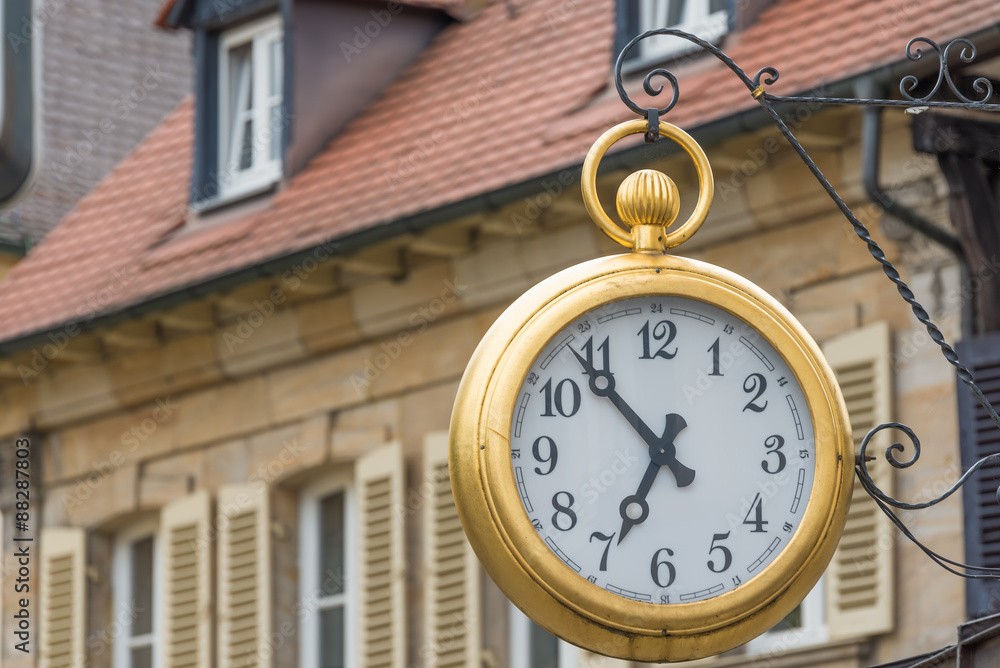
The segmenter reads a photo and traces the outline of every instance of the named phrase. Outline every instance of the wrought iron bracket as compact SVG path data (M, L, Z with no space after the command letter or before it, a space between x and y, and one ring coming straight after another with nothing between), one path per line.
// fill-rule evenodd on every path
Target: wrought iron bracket
M653 78L662 77L671 87L670 99L664 108L642 108L628 96L622 78L622 66L630 49L641 40L656 36L673 36L693 43L722 61L745 85L851 225L854 231L928 333L958 377L975 395L999 430L1000 417L951 346L862 222L858 219L796 138L773 105L785 103L810 103L824 105L895 107L916 114L931 108L1000 112L1000 104L990 103L994 93L991 81L981 76L970 84L980 99L969 98L960 91L951 75L949 63L955 50L960 48L958 59L967 65L977 58L977 49L969 39L954 39L943 48L929 38L919 37L909 40L904 53L911 62L923 59L927 47L938 56L938 74L932 89L923 95L915 95L920 80L913 74L902 77L899 88L902 99L875 99L772 95L765 88L777 82L780 73L773 67L763 67L752 78L718 47L692 34L677 29L658 29L645 32L632 39L619 53L615 66L615 85L622 100L628 108L649 120L651 127L674 108L679 98L678 78L666 68L655 68L644 77L643 89L649 96L656 97L663 93L663 84L653 86ZM984 457L968 469L952 487L938 497L922 503L906 503L889 496L875 484L868 470L868 463L876 458L866 453L872 438L883 430L900 430L910 441L912 453L907 461L897 459L897 453L905 453L908 449L898 441L884 451L885 460L897 470L916 464L921 452L920 442L912 428L896 421L875 426L863 439L855 463L855 471L862 487L898 529L936 563L952 573L969 579L1000 579L1000 569L963 564L944 557L922 544L909 530L892 509L917 510L933 506L947 499L984 465L1000 459L1000 453ZM957 101L934 100L945 84ZM1000 504L1000 488L996 494Z

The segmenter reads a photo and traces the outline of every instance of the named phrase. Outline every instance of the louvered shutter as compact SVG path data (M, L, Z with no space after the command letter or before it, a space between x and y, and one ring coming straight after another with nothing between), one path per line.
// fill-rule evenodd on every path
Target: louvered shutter
M827 572L826 583L826 612L831 640L884 633L893 629L894 576L894 539L892 525L859 484L855 484L844 532ZM824 353L838 380L847 406L857 453L864 437L873 427L891 420L891 399L890 334L887 324L883 322L850 332L826 343L823 347ZM892 467L882 457L890 433L881 432L869 446L869 452L879 459L869 463L869 470L876 484L889 495L893 493Z
M161 513L160 534L164 580L159 619L163 626L162 642L158 646L161 668L209 668L211 661L211 567L210 500L206 491L198 491L166 505Z
M271 653L269 646L271 626L271 567L269 529L269 498L267 486L261 484L223 486L218 493L217 513L218 539L218 602L217 607L218 629L218 666L246 668L269 668Z
M402 451L398 442L374 450L357 460L355 471L358 505L359 623L359 655L361 668L405 668L406 639L404 587L405 583L403 471Z
M1000 506L997 499L997 490L1000 485L1000 463L994 462L983 467L963 486L963 494L966 529L965 534L966 562L973 565L1000 568ZM961 457L963 472L982 457L1000 452L1000 432L972 392L959 382L957 392L960 426ZM961 359L970 369L977 384L994 407L1000 406L1000 332L959 343L958 350ZM966 602L968 618L972 619L1000 612L1000 581L966 580Z
M427 668L480 668L480 573L479 564L464 534L452 493L448 465L448 433L442 432L428 435L425 439L423 470L430 494L424 504L424 526L425 608L424 625Z
M85 590L86 546L84 530L75 528L49 528L42 530L39 541L41 558L40 597L41 601L40 650L39 668L78 668L85 664ZM32 545L29 543L15 543L15 545Z

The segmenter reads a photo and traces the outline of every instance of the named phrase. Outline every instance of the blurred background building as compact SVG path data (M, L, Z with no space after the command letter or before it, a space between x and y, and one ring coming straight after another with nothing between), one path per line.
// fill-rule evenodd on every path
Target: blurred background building
M477 342L499 313L532 284L571 264L620 250L589 222L577 186L583 155L601 132L630 115L615 93L611 72L618 49L651 27L677 26L717 43L748 72L775 65L775 93L891 97L906 73L928 91L939 74L936 55L910 60L903 50L911 37L971 38L980 49L974 63L951 68L964 91L975 77L1000 78L1000 6L989 0L644 0L556 1L172 0L162 7L80 9L94 27L64 37L78 48L46 63L47 92L77 85L78 70L114 72L107 103L136 90L158 63L173 76L170 91L189 87L182 66L192 45L191 91L127 157L126 134L109 133L74 172L59 171L79 142L101 127L104 95L79 129L50 134L37 192L6 217L24 239L61 221L0 283L0 480L11 481L15 438L32 441L32 532L40 539L32 573L33 655L12 649L13 488L3 483L2 666L214 667L558 668L626 665L561 644L514 609L478 566L459 525L448 482L446 432L459 379ZM681 100L665 119L691 132L707 151L717 178L714 209L699 234L678 251L732 270L765 288L793 312L822 346L843 387L857 441L873 426L895 419L916 428L925 447L919 465L897 474L882 459L871 466L881 487L906 500L925 500L944 491L980 453L997 451L997 436L849 225L741 84L716 59L663 37L644 42L626 65L626 86L640 100L644 73L664 62L679 76ZM962 114L876 112L803 103L782 109L794 131L971 365L990 396L1000 400L997 289L999 132L991 121ZM997 587L947 575L898 534L858 488L841 545L822 581L792 616L759 640L698 665L850 668L899 660L954 644L959 624L1000 610ZM1000 567L996 481L985 475L947 503L905 518L923 542L954 558ZM694 172L667 144L626 143L606 159L598 184L607 203L625 174L649 166L671 175L693 208ZM152 125L173 101L163 85L133 109ZM69 100L46 114L81 115L92 107Z

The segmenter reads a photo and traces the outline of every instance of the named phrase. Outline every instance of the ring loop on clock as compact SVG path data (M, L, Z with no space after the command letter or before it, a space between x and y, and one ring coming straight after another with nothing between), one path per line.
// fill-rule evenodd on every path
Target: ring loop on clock
M641 118L616 125L601 135L591 148L584 161L581 176L581 189L584 202L593 221L612 239L624 246L634 248L634 237L624 230L608 216L598 198L596 186L596 176L599 163L608 149L615 143L626 136L648 132L648 122ZM663 243L665 249L675 247L690 238L702 224L707 216L714 196L714 180L711 167L704 150L690 135L674 125L661 121L659 125L659 134L673 140L685 150L694 163L699 179L699 197L695 209L687 220L675 230L666 234Z

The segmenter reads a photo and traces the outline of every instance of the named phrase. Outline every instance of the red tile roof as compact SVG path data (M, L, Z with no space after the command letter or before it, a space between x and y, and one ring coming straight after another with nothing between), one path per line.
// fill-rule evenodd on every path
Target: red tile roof
M16 339L73 321L88 320L326 240L385 224L578 164L599 132L631 115L614 94L610 95L615 1L565 0L561 5L541 0L517 0L513 17L503 2L495 2L470 21L448 26L412 66L258 212L239 221L178 235L186 215L191 158L193 103L186 100L36 248L0 283L0 342ZM941 43L1000 22L1000 4L993 0L925 0L918 5L890 0L781 0L764 12L755 24L723 45L728 54L751 75L766 64L778 67L782 76L771 92L789 95L900 60L908 38L923 34ZM683 127L696 127L756 105L746 88L715 59L696 63L687 77L680 69L681 101L667 119Z

